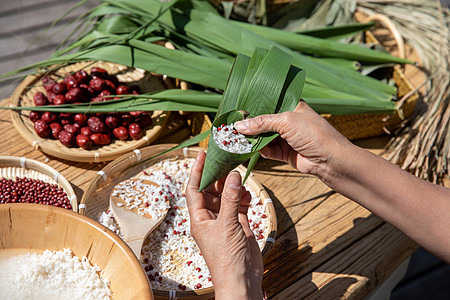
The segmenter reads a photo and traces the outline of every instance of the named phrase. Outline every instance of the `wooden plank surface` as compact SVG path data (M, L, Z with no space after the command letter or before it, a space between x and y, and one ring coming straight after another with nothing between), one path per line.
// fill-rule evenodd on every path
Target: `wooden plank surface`
M254 171L256 177L267 190L275 205L278 221L278 234L274 247L266 261L263 288L269 297L275 299L329 299L334 298L361 299L382 282L416 249L416 245L401 233L360 206L331 190L316 178L301 174L289 166L278 162L262 160ZM107 163L93 164L67 161L48 156L34 149L24 141L14 128L7 110L0 112L0 129L2 133L0 140L0 155L24 156L46 163L54 168L70 181L79 200L94 176ZM170 134L157 142L165 142L170 138L171 142L185 138L186 134L177 137ZM0 105L7 106L9 100L4 99Z

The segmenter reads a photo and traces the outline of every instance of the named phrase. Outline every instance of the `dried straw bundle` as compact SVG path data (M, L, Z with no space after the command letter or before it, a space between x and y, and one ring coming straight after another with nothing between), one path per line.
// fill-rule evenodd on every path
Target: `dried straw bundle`
M358 0L358 10L369 15L380 13L389 17L397 26L402 35L406 40L418 53L421 58L424 69L427 73L426 90L424 97L426 107L421 109L413 120L405 125L391 141L387 149L388 159L420 177L437 183L445 176L450 174L449 164L450 158L450 90L449 86L450 76L449 64L450 60L449 37L450 10L446 7L442 7L440 1L403 0L399 1L373 0Z

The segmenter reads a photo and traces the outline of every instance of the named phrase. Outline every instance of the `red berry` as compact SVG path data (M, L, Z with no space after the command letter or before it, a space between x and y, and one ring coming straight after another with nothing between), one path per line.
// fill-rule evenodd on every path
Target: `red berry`
M123 113L121 117L121 119L122 125L128 127L132 122L133 124L133 120L134 118L130 115L132 114L127 113Z
M50 76L45 76L42 80L42 81L44 85L44 87L48 93L49 92L52 91L53 88L56 83Z
M113 98L111 97L105 97L111 95L111 92L108 90L104 90L102 91L98 94L99 99L100 98L102 98L102 102L103 101L111 100Z
M36 106L48 105L48 100L46 96L41 92L37 92L34 96L34 102Z
M76 142L78 146L82 148L87 150L92 148L93 146L93 142L90 137L82 134L78 134L76 137Z
M129 128L129 134L132 139L137 140L141 138L143 136L142 131L142 130L139 124L135 123L131 123L133 124L130 124L128 130Z
M92 67L91 70L91 76L94 77L105 79L108 75L108 72L105 70L101 68L97 67Z
M69 90L73 88L78 87L79 83L75 76L75 75L68 74L64 79L64 81L66 84L67 89Z
M98 78L93 78L89 83L89 88L95 91L99 92L105 90L107 86L104 79L99 78L97 77Z
M116 90L116 94L119 95L125 95L129 94L129 88L125 85L120 85L118 86L117 86Z
M71 147L73 146L75 141L75 137L73 134L73 133L63 130L59 132L58 137L59 141L65 146L67 147Z
M87 115L80 113L76 114L75 114L74 118L74 122L82 127L86 126L88 118Z
M75 136L80 133L80 129L79 125L71 124L67 124L63 126L63 130L64 130L71 133Z
M147 112L145 112L139 115L139 116L135 118L136 123L138 123L143 128L145 128L151 125L152 124L152 120L150 116Z
M75 74L75 78L77 79L81 87L81 84L85 84L89 83L90 79L91 79L90 77L85 70L80 70Z
M88 119L87 123L90 129L95 133L101 133L105 132L106 127L105 124L100 118L96 116L93 116Z
M93 134L92 130L88 127L83 127L80 129L80 133L87 136L91 136Z
M78 87L74 87L66 93L65 94L66 101L71 103L78 102L87 102L88 99L87 98L84 91L86 90Z
M128 138L129 137L127 128L123 126L121 126L113 129L113 133L116 138L120 140L127 140Z
M31 111L29 115L29 119L34 123L35 122L41 118L41 114L43 113L35 111Z
M105 83L107 87L107 89L110 93L111 94L115 94L116 92L116 85L110 80L107 79L106 78Z
M111 140L109 136L109 135L101 133L95 133L90 136L95 145L106 145L110 144Z
M131 111L133 112L129 112L131 116L132 115L134 117L140 116L143 112L144 114L144 111Z
M48 124L52 123L56 121L57 115L55 113L49 112L44 112L42 115L41 119Z
M49 125L51 129L52 136L56 139L58 139L59 132L62 131L63 128L61 124L57 122L54 122Z
M72 124L73 122L73 115L70 113L59 113L58 119L61 124L61 125Z
M65 94L67 92L67 88L65 84L61 83L56 83L53 87L52 89L53 93L58 94Z
M54 105L59 105L66 104L66 99L64 95L56 95L55 97L54 95L53 101L52 101Z
M34 127L37 134L42 138L46 138L50 133L50 128L47 123L42 120L38 120L34 123Z

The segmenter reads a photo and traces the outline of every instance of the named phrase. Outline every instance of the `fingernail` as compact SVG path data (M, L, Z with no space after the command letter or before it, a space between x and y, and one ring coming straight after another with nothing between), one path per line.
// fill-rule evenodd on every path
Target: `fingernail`
M233 171L229 174L228 179L228 185L232 188L240 188L241 186L241 177L238 171Z
M234 127L239 131L243 131L248 130L249 126L249 121L247 120L242 120L244 121L239 121L234 124Z

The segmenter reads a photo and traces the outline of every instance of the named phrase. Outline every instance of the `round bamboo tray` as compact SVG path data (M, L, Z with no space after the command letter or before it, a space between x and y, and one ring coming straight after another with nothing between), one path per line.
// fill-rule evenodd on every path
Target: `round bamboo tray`
M23 178L27 178L44 181L44 182L57 185L63 189L71 203L72 209L74 212L78 212L78 204L76 195L70 183L57 171L51 167L41 162L23 157L5 156L0 156L0 165L1 177L14 180L16 177Z
M11 111L12 120L15 127L22 137L36 149L53 156L67 160L85 162L94 162L111 161L135 149L149 145L160 135L163 130L167 120L169 113L161 111L153 111L151 116L153 123L145 132L144 136L138 140L124 141L114 140L111 144L87 150L80 148L69 148L64 146L57 139L44 139L38 136L35 131L32 123L28 116L30 111ZM170 79L163 79L161 76L148 73L138 69L132 69L125 66L107 62L99 61L97 62L80 62L57 69L49 73L57 77L62 77L69 72L75 72L82 69L88 70L93 67L101 67L111 74L115 74L121 82L127 82L139 85L143 92L162 90L167 89L166 81ZM40 81L44 74L29 75L16 89L13 94L11 102L11 107L28 106L34 106L33 96L37 91L46 92Z
M99 220L101 214L109 209L109 197L113 187L121 181L125 179L134 177L143 170L162 160L170 158L195 158L201 149L197 147L193 148L187 148L175 150L152 159L145 160L177 145L174 144L165 144L163 145L156 145L140 149L119 158L109 164L98 173L89 186L84 194L79 206L79 212L95 220ZM275 209L271 200L267 192L252 174L247 178L247 183L259 198L264 201L265 209L265 213L269 219L269 228L262 254L263 258L266 258L273 246L275 240L277 228L277 222ZM210 299L214 294L213 286L193 291L166 291L153 289L156 299ZM243 177L246 171L246 167L240 166L237 169Z
M102 271L101 276L109 280L114 299L154 299L151 288L146 275L140 264L129 247L116 235L96 222L82 215L56 207L33 204L14 204L0 205L0 235L2 239L0 250L5 249L9 251L16 249L45 250L62 250L67 247L79 258L86 257L92 265L98 265Z

